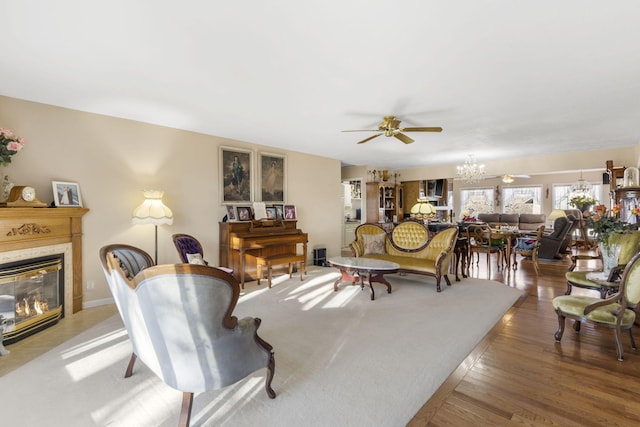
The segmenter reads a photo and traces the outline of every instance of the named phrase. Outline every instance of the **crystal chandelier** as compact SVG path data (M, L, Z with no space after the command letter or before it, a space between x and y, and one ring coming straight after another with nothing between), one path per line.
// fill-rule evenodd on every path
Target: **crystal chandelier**
M572 185L571 189L571 193L586 194L590 194L592 189L592 185L584 180L583 177L582 171L581 169L580 176L580 177L575 184Z
M484 177L485 173L483 164L479 165L477 163L472 155L469 155L462 166L457 166L457 173L458 177L462 179L466 183L478 183Z

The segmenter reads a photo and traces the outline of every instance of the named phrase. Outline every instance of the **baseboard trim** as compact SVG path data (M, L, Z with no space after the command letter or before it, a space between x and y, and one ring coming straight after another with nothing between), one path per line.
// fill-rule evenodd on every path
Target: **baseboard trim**
M86 302L83 303L83 309L93 308L96 307L105 305L114 304L115 302L113 298L106 298L104 299L94 300Z

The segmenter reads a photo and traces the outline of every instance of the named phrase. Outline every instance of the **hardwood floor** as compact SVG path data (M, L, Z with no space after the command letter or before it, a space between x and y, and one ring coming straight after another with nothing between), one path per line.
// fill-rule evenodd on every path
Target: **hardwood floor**
M575 335L569 325L561 344L556 344L553 335L557 328L557 318L551 306L551 298L565 292L564 274L569 262L541 262L541 273L537 277L529 260L519 260L519 268L506 276L495 264L491 267L492 279L525 291L523 296L477 346L467 358L418 412L410 423L410 427L425 426L531 425L593 426L610 425L628 426L640 424L640 353L630 350L628 336L624 335L625 362L617 362L614 340L611 330L584 324L580 335ZM0 358L0 377L33 359L77 334L116 313L115 307L111 305L85 310L40 333L36 339L30 337L9 346L11 354ZM472 277L488 278L483 257L470 272ZM574 290L574 294L597 295L588 291ZM640 334L635 330L636 340L640 342Z
M553 335L559 325L550 301L556 296L564 294L566 287L564 276L568 262L540 262L540 275L536 276L529 260L519 261L520 267L507 277L493 265L491 278L527 292L509 311L414 417L408 426L459 426L498 425L627 426L640 425L640 352L631 350L628 335L623 335L625 362L618 362L612 330L584 323L580 334L574 333L569 320L561 344L556 344ZM471 270L472 277L486 278L486 269L482 269L483 258L479 267ZM573 294L599 296L594 291L574 290ZM633 335L638 336L637 327Z

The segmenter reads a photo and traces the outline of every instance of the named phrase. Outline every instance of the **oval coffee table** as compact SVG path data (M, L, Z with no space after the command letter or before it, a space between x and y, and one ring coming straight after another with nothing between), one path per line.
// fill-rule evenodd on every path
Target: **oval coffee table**
M338 284L345 282L354 284L360 281L361 289L364 289L365 284L369 285L371 292L371 300L375 299L374 290L372 284L374 282L386 284L388 293L392 292L391 284L383 277L386 274L397 273L400 267L399 264L393 262L369 258L353 257L332 257L327 260L330 266L340 269L341 277L334 282L334 291L338 291Z

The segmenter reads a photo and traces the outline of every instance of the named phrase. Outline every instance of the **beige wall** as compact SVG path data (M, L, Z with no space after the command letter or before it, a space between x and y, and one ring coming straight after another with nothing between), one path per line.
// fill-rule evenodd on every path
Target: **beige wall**
M172 225L158 226L159 263L173 263L179 261L170 236L175 233L193 234L203 243L206 260L218 266L218 223L226 213L219 196L218 161L219 145L249 149L257 156L258 151L287 154L287 203L296 205L299 220L298 227L309 233L309 257L315 247L326 247L328 256L340 255L342 216L342 194L340 162L336 160L153 125L67 109L0 96L0 126L8 128L27 140L26 148L13 157L13 163L4 170L15 184L35 186L39 200L49 203L53 200L51 180L79 182L83 203L90 211L84 218L83 265L85 288L85 307L109 302L110 296L98 258L99 247L111 243L125 243L140 247L154 256L154 231L152 225L131 225L132 210L142 202L144 189L159 189L165 192L164 201L173 211L175 220ZM88 283L94 283L95 289L86 289Z

